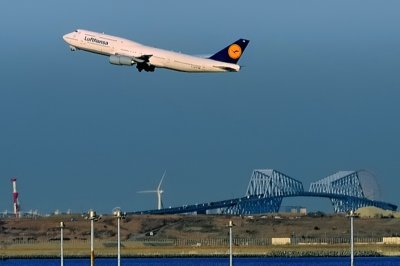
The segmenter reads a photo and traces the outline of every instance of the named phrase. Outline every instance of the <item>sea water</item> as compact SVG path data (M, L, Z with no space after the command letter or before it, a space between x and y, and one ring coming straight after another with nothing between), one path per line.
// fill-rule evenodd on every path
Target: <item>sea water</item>
M276 266L311 266L315 265L338 266L350 265L350 259L347 257L333 258L234 258L233 262L234 266L257 266L261 265ZM201 265L208 266L225 266L229 265L229 259L225 258L139 258L131 258L127 259L123 258L121 261L121 266L145 266L149 265L164 266L197 266ZM30 266L56 266L60 265L60 259L13 259L1 260L0 258L0 266L19 266L23 265ZM368 258L355 257L355 265L372 266L400 266L400 257L381 257L377 258L367 257ZM90 266L90 259L64 259L64 266ZM117 259L95 259L95 266L104 266L117 265Z

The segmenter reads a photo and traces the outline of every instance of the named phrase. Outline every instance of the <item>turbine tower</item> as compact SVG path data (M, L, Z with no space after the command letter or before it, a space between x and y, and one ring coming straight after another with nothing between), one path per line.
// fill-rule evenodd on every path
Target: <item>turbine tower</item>
M164 178L166 174L166 169L163 174L159 184L156 190L150 190L142 191L138 191L138 193L156 193L157 195L157 209L159 210L163 208L162 195L163 191L164 192L161 188L162 183Z
M16 218L19 218L20 214L20 207L18 197L19 194L18 194L16 186L16 180L17 180L14 176L11 180L13 187L13 211Z

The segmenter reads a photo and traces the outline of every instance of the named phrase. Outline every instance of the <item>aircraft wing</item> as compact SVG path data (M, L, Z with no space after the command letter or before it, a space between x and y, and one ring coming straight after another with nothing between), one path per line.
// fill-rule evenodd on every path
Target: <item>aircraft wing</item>
M155 66L150 64L149 60L152 55L143 55L139 57L132 57L132 59L135 63L136 61L138 71L140 72L143 70L147 71L148 72L152 72L155 70Z
M137 57L128 55L120 54L113 54L115 55L110 55L110 59L109 59L111 64L132 66L132 65L136 64L136 67L140 73L143 70L152 72L155 70L155 66L150 63L150 58L154 55L142 55Z
M148 63L150 58L153 55L143 55L139 57L132 57L132 60L138 64L147 63Z

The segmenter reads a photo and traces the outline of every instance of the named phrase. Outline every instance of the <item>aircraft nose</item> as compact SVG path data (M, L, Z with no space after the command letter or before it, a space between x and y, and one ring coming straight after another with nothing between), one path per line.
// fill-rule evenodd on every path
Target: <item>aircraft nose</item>
M63 39L66 43L67 42L67 38L68 34L64 34L66 35L63 35Z
M63 39L66 43L70 44L71 40L73 37L72 33L68 33L64 35L63 34Z

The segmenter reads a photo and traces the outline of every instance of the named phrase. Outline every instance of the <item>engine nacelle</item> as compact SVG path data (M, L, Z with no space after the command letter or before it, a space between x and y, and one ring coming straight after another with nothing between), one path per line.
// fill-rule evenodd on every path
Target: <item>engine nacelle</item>
M130 66L136 63L135 62L131 57L125 56L111 55L109 58L109 62L112 64L117 65L126 65Z

